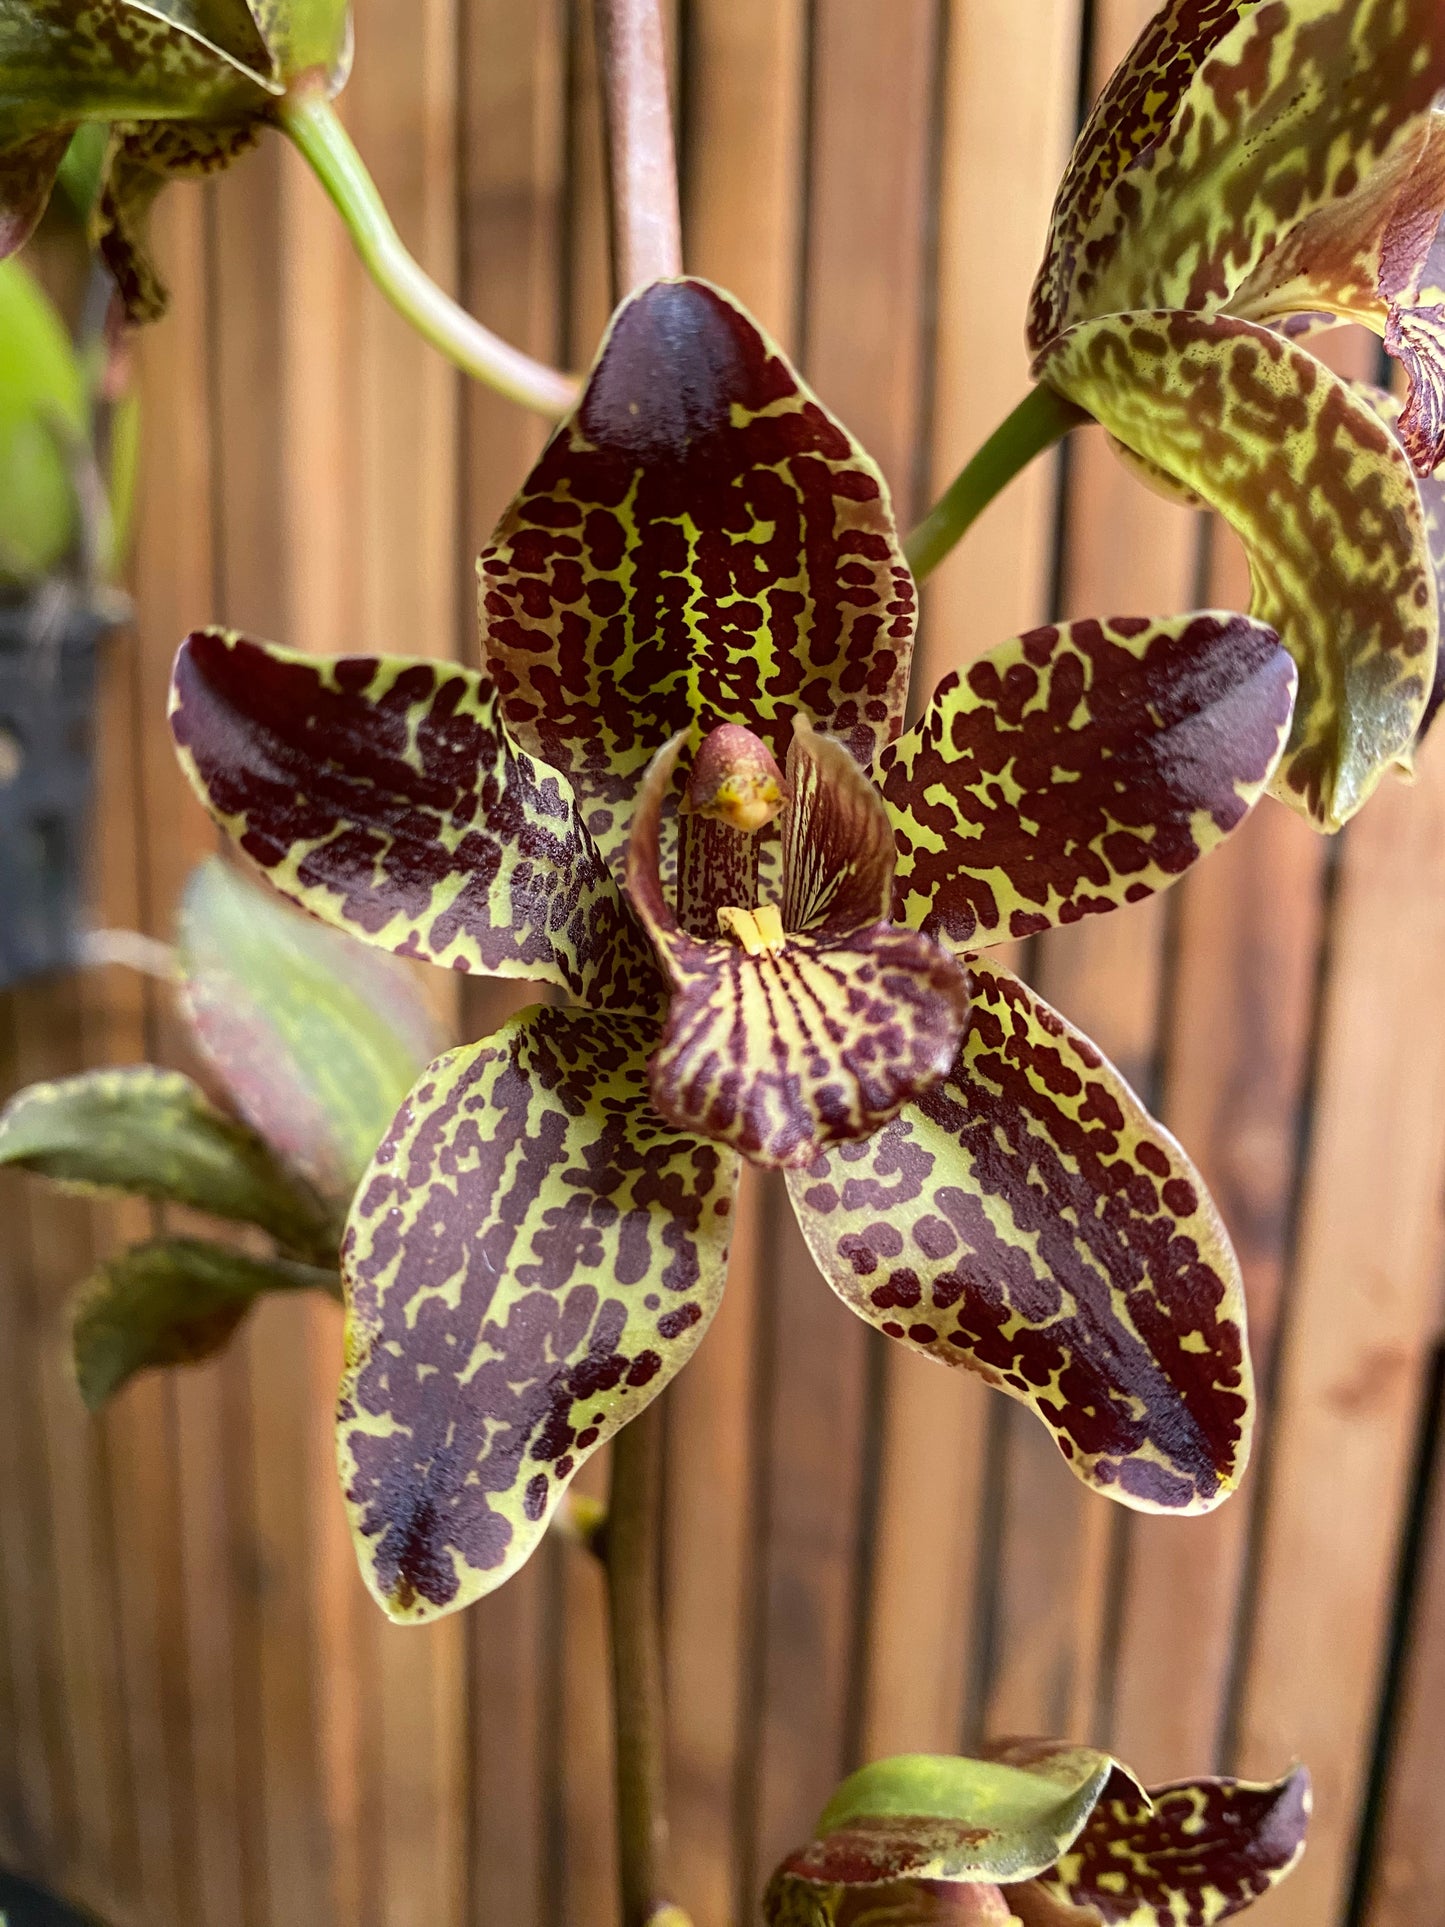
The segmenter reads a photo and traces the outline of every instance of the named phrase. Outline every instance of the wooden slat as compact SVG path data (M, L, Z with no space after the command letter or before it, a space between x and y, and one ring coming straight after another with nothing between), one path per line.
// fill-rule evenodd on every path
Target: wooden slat
M1258 1913L1263 1927L1314 1927L1337 1921L1352 1878L1351 1859L1381 1671L1417 1404L1436 1324L1441 1198L1445 1180L1445 1028L1431 1019L1445 934L1445 756L1436 742L1423 757L1414 787L1388 781L1345 834L1320 1049L1319 1083L1289 1328L1286 1332L1240 1721L1239 1765L1247 1772L1279 1772L1292 1756L1305 1758L1316 1778L1316 1802L1310 1849L1299 1872Z
M1002 4L952 6L947 14L943 66L934 413L930 424L932 488L940 489L1028 384L1020 318L1033 277L1057 174L1072 135L1077 11L1071 0L1024 9ZM889 1348L862 1751L870 1757L909 1749L950 1750L960 1744L980 1627L973 1620L982 1517L986 1431L993 1402L980 1383ZM1052 562L1053 467L1042 462L1012 487L1004 507L990 510L925 588L913 700L916 711L941 675L1045 615Z
M1445 1833L1445 1791L1439 1770L1440 1707L1445 1706L1445 1432L1437 1432L1432 1464L1425 1468L1429 1477L1429 1508L1425 1517L1417 1593L1412 1605L1399 1701L1388 1756L1389 1771L1370 1883L1364 1897L1362 1927L1408 1927L1445 1918L1445 1859L1439 1848Z

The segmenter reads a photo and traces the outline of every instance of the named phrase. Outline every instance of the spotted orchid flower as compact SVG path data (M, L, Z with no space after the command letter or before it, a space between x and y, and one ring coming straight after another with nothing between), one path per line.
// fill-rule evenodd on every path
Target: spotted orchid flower
M100 245L132 320L151 319L163 310L166 295L145 247L145 229L151 204L167 179L212 174L252 145L287 89L302 74L318 74L332 93L344 83L350 63L351 31L347 0L109 0L0 0L0 257L19 249L43 213L69 141L79 125L99 121L113 126L98 219Z
M1013 1740L992 1748L982 1760L912 1755L874 1763L851 1776L834 1794L809 1844L787 1858L772 1879L763 1909L768 1927L1172 1927L1185 1921L1218 1924L1248 1909L1288 1875L1302 1853L1310 1807L1309 1777L1299 1768L1275 1785L1257 1785L1223 1778L1183 1781L1146 1792L1129 1770L1106 1754L1056 1741Z
M1137 1508L1204 1511L1236 1485L1247 1454L1253 1398L1237 1263L1197 1173L1097 1050L987 953L990 946L1150 895L1230 832L1270 780L1288 728L1296 673L1271 631L1236 614L1082 622L1021 636L941 684L916 727L902 730L916 598L879 472L731 298L701 282L656 282L620 308L590 378L480 559L483 673L433 661L297 655L215 630L192 635L176 662L171 721L184 766L210 812L281 891L332 923L405 955L548 987L554 999L431 1065L402 1107L355 1197L343 1251L349 1314L338 1432L343 1479L367 1582L392 1617L422 1619L489 1592L530 1554L577 1466L660 1390L701 1340L721 1295L740 1156L782 1169L819 1267L848 1306L903 1345L974 1370L1039 1413L1080 1478Z
M1274 791L1325 829L1336 829L1364 802L1391 764L1407 764L1435 672L1439 627L1412 464L1428 474L1445 454L1445 248L1435 240L1445 199L1445 4L1440 0L1167 0L1107 86L1081 136L1060 190L1027 325L1036 376L1101 422L1129 461L1163 491L1211 504L1234 526L1250 555L1255 615L1277 630L1302 677L1290 743ZM1396 437L1298 339L1317 324L1345 319L1374 328L1409 376L1409 396Z

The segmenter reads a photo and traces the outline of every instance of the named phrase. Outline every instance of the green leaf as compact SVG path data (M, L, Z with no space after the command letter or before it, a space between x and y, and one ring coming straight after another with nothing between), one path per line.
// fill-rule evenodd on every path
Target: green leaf
M237 1108L274 1150L329 1199L348 1200L402 1101L426 1065L446 1044L407 968L297 912L214 857L194 870L182 900L177 941L186 1007L198 1040L224 1082Z
M655 1033L646 1021L540 1007L522 1014L489 1039L439 1058L407 1100L357 1192L342 1252L348 1297L346 1365L338 1407L338 1458L363 1575L380 1605L398 1622L429 1619L492 1592L531 1555L574 1471L660 1392L701 1341L722 1294L738 1161L729 1151L673 1130L648 1103L647 1058Z
M323 1252L334 1239L324 1207L282 1169L267 1145L246 1126L224 1115L182 1074L146 1066L89 1073L28 1087L0 1112L0 1164L13 1164L79 1190L113 1191L183 1204L224 1218L257 1224L293 1251Z
M83 375L62 319L29 270L18 261L0 261L0 500L0 584L23 587L42 578L64 559L76 535L76 500L66 451L68 442L79 442L86 433L86 406Z
M73 1317L73 1359L79 1387L88 1409L96 1411L139 1371L200 1361L220 1350L258 1297L266 1293L317 1290L339 1296L337 1272L276 1259L261 1260L230 1248L190 1238L161 1239L131 1249L100 1267L77 1295Z
M1051 1867L1078 1836L1116 1767L1108 1754L1059 1742L1017 1742L1006 1757L987 1760L908 1754L868 1765L842 1783L821 1815L812 1842L784 1860L778 1876L827 1888L912 1881L993 1884L1030 1879Z

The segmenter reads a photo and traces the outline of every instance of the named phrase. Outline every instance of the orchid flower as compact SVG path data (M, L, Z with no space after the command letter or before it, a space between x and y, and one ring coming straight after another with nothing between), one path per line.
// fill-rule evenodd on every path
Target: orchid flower
M700 1342L721 1295L739 1156L784 1169L796 1214L824 1275L850 1308L904 1346L973 1370L1038 1412L1079 1477L1135 1508L1208 1510L1239 1481L1248 1448L1253 1396L1237 1262L1197 1172L1095 1048L986 952L992 945L1149 896L1229 834L1270 780L1289 724L1296 673L1270 629L1236 614L1082 622L1032 631L944 681L914 728L901 730L916 602L881 475L740 307L704 282L655 282L620 307L579 403L555 434L480 560L483 673L439 661L298 655L213 629L191 635L176 661L171 726L201 800L279 890L345 930L445 967L534 980L556 998L431 1065L405 1101L356 1194L343 1249L349 1316L338 1426L343 1480L367 1583L393 1618L423 1619L489 1592L531 1553L577 1466L661 1390Z
M1426 0L1168 0L1111 79L1081 136L1060 190L1027 326L1036 377L1101 422L1129 462L1163 491L1214 506L1243 538L1252 569L1254 614L1275 629L1301 669L1294 727L1274 791L1328 830L1358 810L1392 763L1406 766L1433 681L1440 629L1412 463L1428 474L1445 454L1445 248L1435 243L1445 196L1445 3ZM1308 328L1341 319L1371 326L1408 373L1410 390L1396 440L1360 398L1297 340Z
M1169 1927L1184 1921L1216 1924L1250 1908L1292 1870L1303 1850L1311 1797L1308 1777L1301 1768L1274 1785L1257 1785L1229 1779L1182 1781L1146 1792L1127 1768L1106 1754L1056 1741L1015 1739L992 1748L982 1760L910 1755L874 1763L845 1780L828 1804L811 1842L782 1862L763 1904L768 1927Z
M79 125L95 120L114 124L99 214L100 245L132 320L152 319L164 309L166 295L145 249L145 226L154 197L169 178L212 174L250 147L294 80L315 72L332 93L344 83L350 63L351 29L347 0L195 0L183 7L164 8L131 0L0 0L0 256L20 247L42 214L70 139Z

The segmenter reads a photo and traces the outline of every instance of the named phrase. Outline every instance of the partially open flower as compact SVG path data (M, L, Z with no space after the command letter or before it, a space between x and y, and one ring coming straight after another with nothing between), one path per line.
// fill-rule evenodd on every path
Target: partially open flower
M768 1927L1070 1927L1166 1927L1166 1923L1220 1923L1250 1908L1290 1872L1303 1851L1310 1806L1309 1776L1301 1769L1270 1786L1217 1778L1178 1782L1147 1792L1121 1763L1093 1749L1050 1740L1010 1740L977 1759L907 1755L866 1766L839 1786L808 1844L786 1858L774 1876L763 1907Z
M1036 375L1096 418L1149 481L1219 510L1246 543L1254 585L1253 613L1276 630L1301 669L1300 700L1275 792L1327 829L1339 827L1367 798L1386 769L1409 755L1434 678L1439 628L1411 459L1427 474L1445 453L1445 255L1435 242L1445 198L1445 9L1440 0L1167 0L1095 105L1062 184L1028 322ZM1407 370L1411 390L1396 438L1297 338L1329 320L1358 321L1376 330Z
M250 146L291 83L311 73L332 93L344 83L350 60L351 34L348 0L188 0L185 6L162 7L137 0L0 0L0 258L19 248L42 215L71 136L82 123L99 120L114 127L98 217L100 243L132 319L150 319L164 308L165 293L145 250L145 227L151 203L168 178L212 174Z
M189 776L214 816L281 890L343 929L446 966L548 983L563 998L432 1064L403 1106L358 1191L347 1232L348 1362L338 1420L346 1489L367 1582L394 1618L424 1618L490 1591L530 1554L576 1467L659 1391L701 1340L722 1291L738 1155L786 1169L794 1210L824 1274L850 1307L897 1343L978 1372L1037 1411L1080 1478L1134 1507L1188 1512L1217 1505L1243 1474L1253 1393L1237 1264L1197 1172L1098 1051L985 951L992 945L1150 896L1232 832L1271 777L1290 721L1295 670L1269 629L1231 613L1077 622L1016 638L941 684L916 727L901 732L915 596L878 471L744 313L715 288L685 280L652 285L620 308L580 402L552 439L481 559L483 672L403 658L309 658L210 630L189 639L175 668L172 727Z

